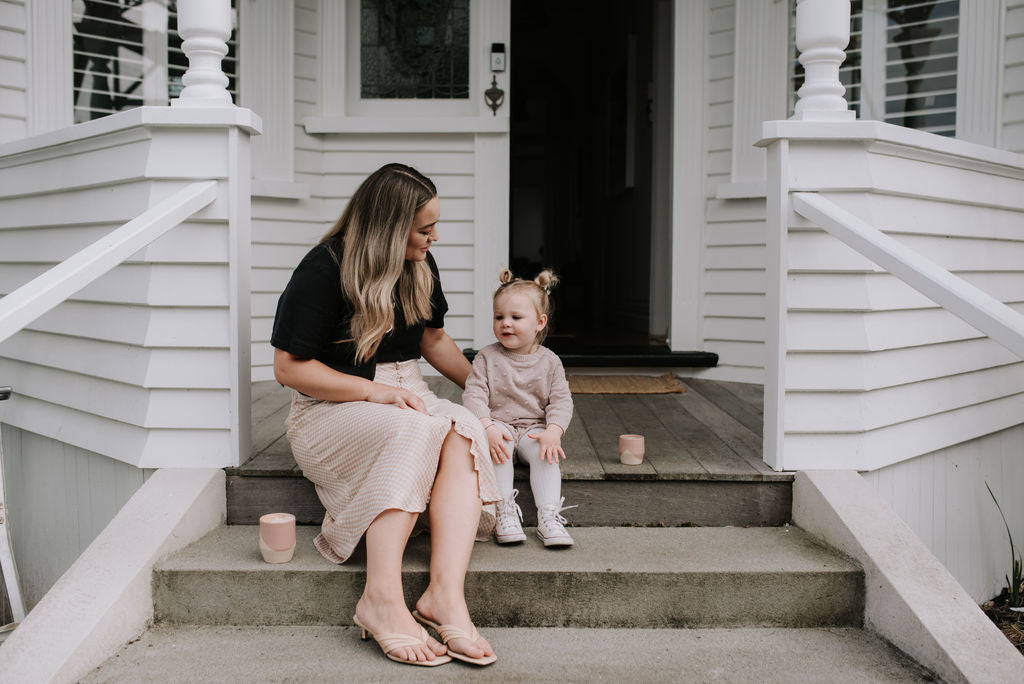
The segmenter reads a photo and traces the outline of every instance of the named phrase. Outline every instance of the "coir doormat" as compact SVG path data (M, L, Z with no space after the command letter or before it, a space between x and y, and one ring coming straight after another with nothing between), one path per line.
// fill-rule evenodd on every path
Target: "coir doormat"
M647 394L680 393L685 392L685 388L673 374L666 374L661 376L615 375L569 375L568 380L571 392L575 394Z

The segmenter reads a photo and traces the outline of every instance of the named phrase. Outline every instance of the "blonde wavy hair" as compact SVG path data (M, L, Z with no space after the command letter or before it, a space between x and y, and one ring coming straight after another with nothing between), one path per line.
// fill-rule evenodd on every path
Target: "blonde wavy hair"
M543 269L532 281L514 277L510 270L502 269L499 273L499 280L501 284L494 293L493 302L497 302L499 298L508 295L518 293L527 295L534 304L538 315L548 315L547 324L536 335L535 344L540 346L546 338L550 327L552 305L549 296L550 290L560 281L551 269Z
M400 305L407 327L426 320L431 315L431 296L434 285L433 275L426 261L406 261L405 254L415 214L437 195L436 187L428 178L409 166L393 163L382 167L369 176L356 190L339 219L320 242L325 242L340 234L344 240L344 251L339 264L342 291L352 304L354 311L351 323L351 339L338 342L355 341L356 347L355 362L362 363L374 357L383 337L395 324L395 304Z

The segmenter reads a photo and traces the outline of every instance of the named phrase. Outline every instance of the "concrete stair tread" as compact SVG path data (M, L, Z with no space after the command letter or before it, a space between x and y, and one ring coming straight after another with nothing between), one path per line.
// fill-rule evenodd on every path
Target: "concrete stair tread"
M470 572L577 572L683 573L690 572L769 573L839 573L860 572L856 564L817 543L800 529L792 526L756 528L569 528L576 542L574 547L559 549L542 547L532 528L526 528L527 541L520 545L500 546L492 542L475 544ZM156 570L163 571L326 572L361 573L364 569L361 547L349 562L341 565L328 562L313 547L312 540L319 531L318 527L298 526L295 555L290 563L275 565L263 562L258 549L258 526L222 526L196 543L158 563ZM403 569L408 572L426 572L429 559L429 535L421 535L409 541Z
M927 672L883 641L862 630L853 628L800 629L634 629L492 628L483 631L500 657L494 665L481 669L455 662L434 668L412 667L388 661L374 644L360 642L358 630L351 627L210 627L157 625L81 680L93 684L219 681L244 682L410 682L439 681L506 682L511 681L550 682L638 681L649 682L827 682L831 684L858 684L932 681Z
M572 528L577 545L563 549L544 548L529 528L525 544L511 546L477 543L466 578L466 594L471 613L480 627L603 627L681 628L730 627L861 627L863 617L863 573L855 563L819 545L797 527L774 528ZM174 624L233 625L339 625L347 622L362 590L366 570L360 548L346 564L336 565L324 560L311 544L317 528L299 527L296 554L289 564L266 564L258 552L257 526L227 526L215 530L195 544L158 563L154 569L154 601L156 621ZM423 535L410 541L403 565L403 586L410 605L425 590L428 580L429 537Z

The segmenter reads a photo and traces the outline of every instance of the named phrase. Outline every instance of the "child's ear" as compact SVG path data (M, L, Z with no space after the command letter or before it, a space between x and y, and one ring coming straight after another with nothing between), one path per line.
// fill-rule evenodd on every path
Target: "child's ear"
M537 331L539 332L546 327L548 319L548 314L540 314L538 318L538 326Z

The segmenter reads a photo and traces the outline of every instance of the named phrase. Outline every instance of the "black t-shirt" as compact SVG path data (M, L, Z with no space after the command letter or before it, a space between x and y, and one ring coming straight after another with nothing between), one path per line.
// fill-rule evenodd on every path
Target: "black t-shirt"
M355 363L355 342L338 342L351 338L350 325L353 309L350 301L343 295L340 282L340 265L344 243L339 236L314 247L297 266L278 303L271 340L271 345L304 359L315 359L338 371L372 379L378 362L403 361L420 357L420 342L425 327L442 328L448 305L442 290L437 266L431 254L427 252L427 263L435 279L431 299L431 319L407 327L400 306L396 305L394 329L383 338L374 358L360 364Z

